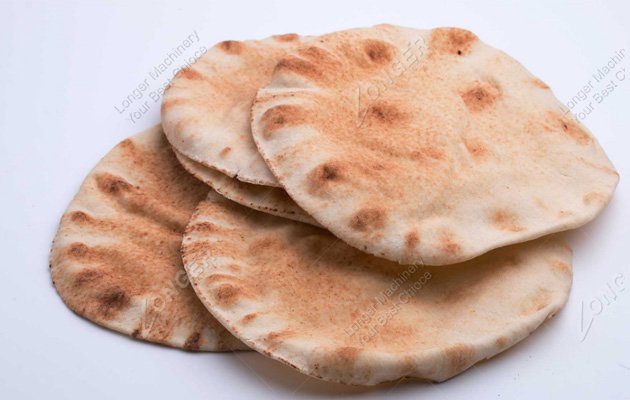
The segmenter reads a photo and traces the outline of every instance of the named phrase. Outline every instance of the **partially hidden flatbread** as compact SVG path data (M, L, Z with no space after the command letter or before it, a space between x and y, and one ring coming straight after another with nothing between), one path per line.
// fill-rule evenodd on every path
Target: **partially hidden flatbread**
M275 36L262 40L238 41L224 41L211 48L193 64L176 75L165 92L161 108L162 122L167 138L176 150L193 160L206 166L212 167L244 182L276 187L280 186L261 158L251 138L250 117L251 106L257 90L268 82L276 62L288 51L296 48L304 39L294 33Z
M140 133L120 143L105 156L88 175L63 216L52 247L51 270L53 282L60 296L70 309L95 323L138 339L196 351L221 351L247 348L217 322L199 301L189 284L181 263L180 248L183 231L197 203L205 197L209 189L191 176L179 165L159 126Z
M249 210L212 192L199 206L186 229L182 249L185 268L200 299L226 328L252 348L314 377L348 384L371 385L404 377L415 377L441 381L460 373L477 362L503 351L526 337L542 323L556 313L566 302L572 282L571 251L560 238L553 236L499 249L464 263L445 267L404 266L363 253L347 245L323 229Z
M283 189L274 187L252 184L240 181L230 177L212 168L205 166L190 159L176 150L174 150L177 158L184 168L190 173L200 180L207 184L220 194L233 201L250 208L271 214L294 220L311 224L316 226L320 226L316 221L302 210L288 195Z
M485 44L469 31L452 28L419 30L380 24L374 28L356 29L324 35L280 60L269 85L259 91L252 113L252 133L257 146L273 172L290 196L311 216L345 242L364 251L399 262L441 265L464 261L496 248L577 227L593 219L607 204L618 181L618 174L591 133L572 118L548 87L508 55Z

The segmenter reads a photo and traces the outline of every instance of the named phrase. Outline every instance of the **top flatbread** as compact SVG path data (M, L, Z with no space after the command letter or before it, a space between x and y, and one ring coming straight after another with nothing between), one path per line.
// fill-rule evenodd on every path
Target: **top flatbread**
M273 172L292 198L322 225L354 247L395 261L441 265L464 261L492 249L580 226L595 217L608 203L619 176L592 134L569 116L549 88L508 55L481 42L472 32L451 28L420 30L381 25L372 28L347 30L323 36L279 60L270 84L259 91L252 113L252 130L255 142Z
M180 252L183 231L197 203L205 197L209 189L182 169L158 125L123 141L108 153L89 174L63 216L52 247L51 270L54 285L65 303L78 314L108 328L139 339L191 350L220 351L247 348L224 329L205 309L188 283L182 264Z
M193 160L245 182L279 187L278 183L261 158L251 138L250 121L251 106L257 90L268 83L275 64L288 51L296 48L304 39L294 34L287 34L256 41L224 41L211 48L191 66L179 72L165 91L162 106L162 122L167 138L176 150Z

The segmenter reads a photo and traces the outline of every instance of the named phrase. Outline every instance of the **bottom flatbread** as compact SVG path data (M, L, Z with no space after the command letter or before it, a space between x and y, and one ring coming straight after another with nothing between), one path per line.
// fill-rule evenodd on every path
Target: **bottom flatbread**
M207 195L208 188L191 176L179 165L158 125L123 141L108 153L89 174L63 216L52 247L51 270L54 285L64 302L76 313L100 325L138 339L196 351L221 351L246 348L214 319L199 301L189 284L181 263L180 248L183 231L197 203Z
M456 265L433 267L413 265L404 266L368 255L348 246L328 232L322 229L248 210L211 192L199 206L186 230L182 248L185 268L200 299L219 321L237 337L254 349L314 377L348 384L371 385L407 377L443 381L508 348L526 337L565 304L572 284L571 251L557 235L496 250L475 259Z

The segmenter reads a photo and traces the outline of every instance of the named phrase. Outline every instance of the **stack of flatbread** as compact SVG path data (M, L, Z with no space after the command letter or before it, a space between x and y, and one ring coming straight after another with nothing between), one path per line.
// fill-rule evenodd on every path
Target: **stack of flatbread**
M572 281L571 250L563 241L561 232L579 227L596 217L610 200L619 176L592 133L572 118L547 85L506 54L487 45L470 31L454 28L419 30L386 24L311 37L287 34L254 41L225 41L214 46L195 63L177 74L166 90L162 105L162 124L122 141L97 164L64 214L52 248L51 273L60 296L73 311L101 325L139 339L197 351L254 350L317 378L350 384L371 385L410 376L441 382L518 343L566 304Z

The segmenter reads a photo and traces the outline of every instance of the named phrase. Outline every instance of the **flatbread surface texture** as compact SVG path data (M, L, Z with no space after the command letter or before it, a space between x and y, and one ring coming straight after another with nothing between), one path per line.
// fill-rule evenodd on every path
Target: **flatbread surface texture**
M251 138L250 119L251 106L257 90L268 83L275 64L286 52L296 47L305 39L295 34L284 34L261 40L236 41L230 40L219 43L211 48L192 65L180 71L170 83L164 94L161 111L163 126L168 139L176 150L195 161L248 183L280 187L259 154Z
M570 115L546 85L508 55L481 42L472 32L455 28L419 30L386 25L326 34L279 60L269 85L259 91L252 112L252 133L257 146L275 176L300 207L346 243L377 256L404 263L443 265L468 260L492 249L577 227L593 219L607 204L619 179L617 173L593 135Z
M78 314L102 326L135 338L194 351L223 351L247 348L217 322L199 301L189 283L182 265L180 249L183 231L196 205L209 191L208 187L189 175L178 163L160 127L156 126L125 140L112 149L87 176L62 218L52 247L50 268L54 286L67 306Z
M555 314L566 302L572 281L571 251L560 238L553 236L496 250L468 262L447 267L404 266L366 254L347 245L323 229L249 210L212 192L199 206L186 230L182 248L185 268L199 297L223 325L253 349L315 377L348 384L371 385L404 377L413 377L442 381L463 371L479 361L503 351L526 337L543 322Z

